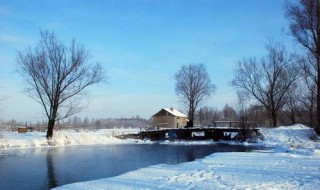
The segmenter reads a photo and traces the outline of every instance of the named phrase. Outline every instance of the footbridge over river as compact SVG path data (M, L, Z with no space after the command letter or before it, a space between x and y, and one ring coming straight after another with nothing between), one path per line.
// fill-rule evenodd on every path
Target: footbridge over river
M148 139L152 141L171 140L212 140L216 141L221 140L240 140L238 141L244 140L248 138L255 138L260 136L259 129L254 125L245 128L241 127L232 126L232 123L236 122L228 122L226 126L217 127L216 125L206 126L202 126L186 128L176 128L164 129L152 130L142 131L137 134L129 134L117 136L117 137L122 139L129 138L142 139L140 140Z
M259 135L259 130L256 128L245 129L241 128L219 127L193 127L191 128L171 129L167 129L151 131L144 131L140 132L139 137L141 139L149 139L153 141L164 140L176 140L174 139L181 140L216 140L214 141L223 140L241 140Z

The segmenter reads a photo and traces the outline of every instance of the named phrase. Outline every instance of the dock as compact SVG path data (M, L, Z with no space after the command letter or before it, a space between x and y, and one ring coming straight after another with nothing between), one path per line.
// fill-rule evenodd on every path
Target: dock
M251 128L247 129L242 128L218 127L220 128L214 127L194 127L190 128L165 129L146 131L142 131L137 134L130 134L118 136L118 138L124 139L127 138L132 138L144 140L148 139L152 141L171 140L212 140L216 141L221 140L241 140L246 138L250 138L259 134L259 129L255 128Z

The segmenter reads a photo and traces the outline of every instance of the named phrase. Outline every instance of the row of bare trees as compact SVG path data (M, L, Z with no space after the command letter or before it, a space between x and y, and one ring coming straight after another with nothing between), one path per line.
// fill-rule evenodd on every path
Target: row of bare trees
M238 102L232 106L227 104L221 109L213 107L207 107L209 106L201 107L195 114L195 123L198 125L212 125L216 122L223 121L237 121L242 127L251 126L254 122L257 126L268 127L272 127L272 122L273 122L265 108L260 104L253 104L249 105L245 103ZM311 123L310 116L308 110L301 105L297 105L296 109L293 114L290 110L285 109L281 109L278 113L278 124L281 125L304 124L308 126L312 126ZM313 124L315 121L315 116L313 119ZM294 115L294 120L292 119L292 115ZM312 114L315 115L315 110Z
M285 5L286 17L290 24L289 33L303 49L299 54L288 53L284 46L280 43L270 41L266 46L266 55L260 58L254 57L243 58L236 66L234 78L230 84L238 90L239 106L238 119L243 120L248 120L252 114L248 114L256 107L262 108L262 112L264 116L264 120L267 120L270 126L278 126L280 120L282 124L285 117L293 123L302 122L316 128L317 132L320 133L320 31L320 0L300 0L299 2L293 3L287 1ZM182 66L180 70L176 75L176 93L187 106L190 120L195 120L195 111L199 104L206 98L213 94L215 88L206 70L202 64L191 64L186 66ZM210 113L210 120L217 117L217 114L211 110L205 110L206 113ZM204 111L200 109L199 120L202 121L206 114L200 114Z
M83 118L76 116L73 117L68 119L61 122L59 123L68 126L80 126L88 129L93 128L97 129L104 128L113 128L117 127L117 128L121 127L128 128L138 128L142 127L145 128L150 126L151 122L152 121L144 119L137 116L129 118L124 118L112 119L114 118L104 119L93 118L89 119L90 118L86 117Z
M212 124L213 121L221 119L226 120L239 120L243 122L253 121L265 126L277 126L280 124L288 124L303 123L315 128L315 107L316 103L314 89L310 84L309 76L304 69L306 60L304 57L292 53L288 53L284 46L280 43L270 41L266 46L266 55L260 58L254 57L250 57L244 58L238 62L235 71L234 78L231 82L231 85L238 89L238 104L234 110L231 106L226 105L222 111L219 111L206 107L196 110L203 101L214 93L215 87L212 83L206 69L203 64L191 64L182 66L178 73L175 75L176 79L176 92L188 110L188 115L190 120L202 124Z
M293 54L289 54L281 44L270 42L266 47L267 55L259 59L254 57L246 58L238 62L232 85L238 89L239 97L243 100L254 99L261 105L264 107L271 121L271 126L277 126L279 113L289 102L289 97L291 97L293 89L299 77L299 72L298 65L299 59Z
M289 2L285 5L286 17L290 24L290 34L296 41L305 51L303 55L304 60L300 66L302 67L303 77L305 88L306 94L305 92L306 104L310 112L310 120L313 120L313 109L316 109L316 131L320 134L320 0L300 0L299 3L291 3Z
M267 44L267 56L263 57L258 62L256 58L246 58L239 62L237 67L235 76L232 85L238 88L241 96L252 98L259 102L265 109L268 116L272 121L271 126L278 126L280 112L286 112L292 123L296 123L298 119L304 118L305 122L310 126L315 127L318 133L320 132L320 39L320 0L302 0L294 3L287 1L285 5L285 9L286 17L290 24L289 33L302 48L300 55L288 54L284 47L278 44Z
M306 75L305 66L305 58L292 53L288 53L284 46L280 43L270 41L266 46L266 55L261 58L253 57L244 58L238 62L235 71L234 78L231 82L231 85L238 89L238 104L235 109L228 105L225 106L222 111L218 111L212 108L205 107L198 110L197 109L205 99L209 97L214 93L215 87L211 82L210 78L203 64L191 64L182 66L178 73L175 75L176 79L176 92L188 110L188 115L190 120L202 124L212 124L212 122L220 119L227 120L239 120L244 123L249 121L258 123L265 126L277 126L280 124L288 124L303 123L315 128L315 97L314 88L310 86L309 75Z

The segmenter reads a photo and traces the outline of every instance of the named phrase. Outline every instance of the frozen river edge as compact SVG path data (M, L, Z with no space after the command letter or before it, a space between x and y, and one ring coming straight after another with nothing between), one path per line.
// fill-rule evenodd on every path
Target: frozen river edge
M292 189L317 189L320 184L320 157L304 156L287 153L264 153L252 152L250 153L215 153L203 159L176 165L158 165L145 168L130 172L114 177L91 181L72 184L59 187L54 189L74 190L87 189L85 190L96 189Z
M268 152L232 153L215 153L205 158L186 163L175 165L158 165L145 168L130 172L114 177L62 186L54 189L76 190L74 189L161 189L261 189L317 189L320 185L320 167L319 142L312 138L315 134L310 128L300 125L262 130L266 140L260 143L266 146L271 146L275 148Z
M168 189L317 189L320 185L320 146L319 141L313 130L302 125L296 125L287 127L280 127L273 129L261 129L265 139L256 144L260 146L274 147L270 151L266 152L234 153L215 153L202 159L176 165L157 165L130 172L114 177L85 182L76 183L58 187L54 189ZM107 144L130 143L150 143L150 142L127 140L119 140L112 136L126 132L131 133L135 130L129 130L116 130L82 131L79 132L63 131L56 132L54 138L50 143L43 138L44 133L34 133L20 134L9 132L0 133L0 149L25 148L57 146ZM161 143L180 144L205 143L215 143L211 142L163 142ZM250 146L250 144L244 143L244 145Z

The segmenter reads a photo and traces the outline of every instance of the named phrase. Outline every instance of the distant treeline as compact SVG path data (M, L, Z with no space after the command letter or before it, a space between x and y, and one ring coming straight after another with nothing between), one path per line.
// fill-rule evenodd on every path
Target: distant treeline
M55 129L57 130L66 129L75 129L79 128L88 129L102 129L123 128L148 128L151 124L151 119L147 120L139 117L128 118L112 119L90 119L87 117L82 118L77 116L61 121L57 122ZM45 121L33 123L23 122L17 122L16 120L12 120L7 122L3 122L0 126L2 129L16 131L20 127L27 127L31 131L47 131L47 124Z
M231 106L227 104L222 109L218 109L213 107L202 107L197 111L195 116L196 120L195 120L197 125L211 125L217 121L239 121L244 123L253 122L257 124L257 126L264 127L270 127L272 122L269 116L268 118L268 113L264 107L260 105L251 105L248 107L244 108L239 105ZM290 110L284 109L280 110L278 115L279 119L278 124L283 126L292 125L297 123L302 124L313 127L316 119L314 116L310 118L310 114L302 107L299 107L293 114ZM315 110L314 112L311 116L315 114Z

